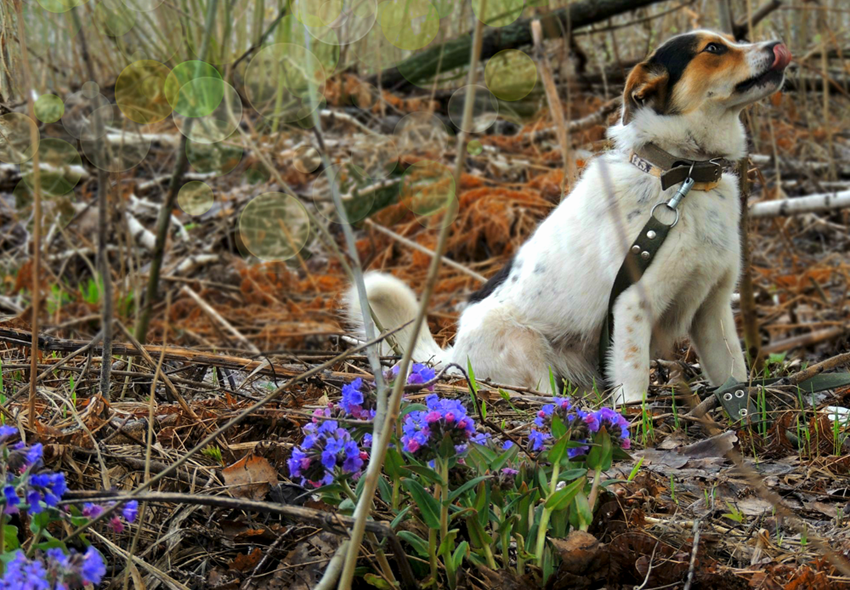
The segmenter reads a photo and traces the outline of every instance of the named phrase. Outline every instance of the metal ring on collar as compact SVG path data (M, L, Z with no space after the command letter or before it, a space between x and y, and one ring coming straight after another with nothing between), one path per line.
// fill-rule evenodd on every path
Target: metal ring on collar
M669 206L667 202L657 203L652 209L651 214L654 218L654 213L657 208L661 206L667 206L667 208L675 213L675 219L672 224L669 225L670 228L674 227L678 223L680 215L678 209Z

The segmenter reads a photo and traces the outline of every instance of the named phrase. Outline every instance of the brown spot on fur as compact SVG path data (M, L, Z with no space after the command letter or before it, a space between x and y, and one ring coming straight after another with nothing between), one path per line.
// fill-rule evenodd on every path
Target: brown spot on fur
M639 364L640 363L634 363L633 366L634 369L638 370L642 369L641 368Z
M626 329L627 333L633 333L634 330L633 330L632 326L626 326Z
M634 316L634 321L637 322L642 322L643 319L641 315L639 314L638 314Z

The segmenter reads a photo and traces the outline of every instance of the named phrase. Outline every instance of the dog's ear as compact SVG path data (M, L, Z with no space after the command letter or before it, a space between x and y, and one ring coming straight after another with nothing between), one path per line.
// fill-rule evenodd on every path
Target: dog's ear
M636 66L629 75L626 82L623 98L623 123L627 124L639 108L650 107L661 113L666 100L668 76L666 72L653 72L645 62Z

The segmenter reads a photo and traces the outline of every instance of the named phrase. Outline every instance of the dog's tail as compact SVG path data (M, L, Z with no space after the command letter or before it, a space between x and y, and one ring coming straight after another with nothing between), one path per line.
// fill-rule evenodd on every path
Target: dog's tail
M384 330L390 330L409 322L415 318L419 307L415 294L405 283L391 275L377 272L369 272L364 275L364 279L368 301L374 315ZM427 323L423 323L416 340L412 356L415 361L441 363L444 352L436 343L429 330ZM363 326L363 318L356 286L352 285L345 295L344 300L347 315L359 338L365 341L365 332ZM409 325L393 334L393 338L397 345L398 352L404 352L404 348L408 346L413 332L413 326ZM394 353L391 347L385 340L381 342L380 351L382 355Z

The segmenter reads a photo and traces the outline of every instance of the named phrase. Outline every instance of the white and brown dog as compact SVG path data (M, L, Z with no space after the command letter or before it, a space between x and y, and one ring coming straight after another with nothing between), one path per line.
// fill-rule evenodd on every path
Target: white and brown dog
M791 54L780 42L741 44L709 31L698 31L671 38L631 72L625 86L621 123L608 130L615 148L590 162L573 190L524 244L512 261L479 290L462 313L454 346L441 350L425 325L415 341L414 361L466 365L469 359L477 377L501 383L549 390L549 369L573 385L587 390L601 381L597 365L600 330L608 314L609 295L623 261L657 204L666 203L678 190L683 179L665 189L659 177L647 171L664 172L664 165L645 155L647 146L682 165L720 160L734 161L745 156L746 134L738 116L744 107L778 90ZM700 357L702 368L712 385L722 385L730 376L744 382L747 371L729 300L739 276L741 253L739 233L740 207L737 176L718 171L717 181L695 188L679 207L679 220L640 279L621 293L613 307L613 342L608 352L606 376L618 403L640 402L649 385L650 360L687 334ZM369 303L382 326L388 330L411 320L419 308L413 290L391 275L372 272L365 277ZM361 317L354 288L346 300L351 320ZM397 334L397 343L406 347L411 337L410 328Z

